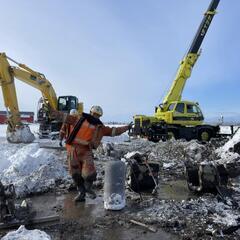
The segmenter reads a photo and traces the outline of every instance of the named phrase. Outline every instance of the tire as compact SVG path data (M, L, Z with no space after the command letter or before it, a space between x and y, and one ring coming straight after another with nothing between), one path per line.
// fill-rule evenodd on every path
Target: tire
M176 139L175 135L173 131L169 131L168 134L168 140L175 139Z
M159 138L158 140L155 136L155 132L154 129L150 128L148 128L147 135L147 139L150 141L155 142L153 143L159 142Z
M212 136L212 131L209 129L204 129L200 130L198 137L198 140L204 142L206 142L210 140Z
M148 136L147 139L152 142L156 143L159 142L159 139L157 139L152 136Z
M177 140L179 135L178 132L178 130L174 128L170 129L172 128L170 128L167 133L168 135L168 140L173 139Z

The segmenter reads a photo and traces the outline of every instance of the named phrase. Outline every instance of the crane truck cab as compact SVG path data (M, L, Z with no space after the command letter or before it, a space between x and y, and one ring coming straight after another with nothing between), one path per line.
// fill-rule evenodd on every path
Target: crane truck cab
M211 137L215 137L219 131L219 127L203 124L204 117L198 103L182 100L182 94L187 80L191 75L192 70L201 52L200 47L214 16L216 13L216 9L220 1L221 0L212 0L206 12L188 51L181 62L174 80L170 89L164 99L162 104L155 108L155 112L153 116L138 115L134 116L134 122L133 135L137 135L142 137L146 137L150 140L154 141L165 140L171 137L182 138L189 140L194 139L198 139L202 141L208 141Z
M203 123L204 118L201 110L198 104L198 103L187 101L176 101L169 103L167 106L166 111L162 108L160 106L156 108L156 111L154 116L160 121L164 121L168 124L173 124L185 126L190 125L194 126L195 125L199 125Z

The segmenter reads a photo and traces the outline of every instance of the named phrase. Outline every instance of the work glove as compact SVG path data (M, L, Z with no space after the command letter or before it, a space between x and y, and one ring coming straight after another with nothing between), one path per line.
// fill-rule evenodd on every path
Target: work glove
M59 141L59 146L62 147L63 147L62 140Z
M133 122L130 122L128 125L128 130L130 131L133 127Z

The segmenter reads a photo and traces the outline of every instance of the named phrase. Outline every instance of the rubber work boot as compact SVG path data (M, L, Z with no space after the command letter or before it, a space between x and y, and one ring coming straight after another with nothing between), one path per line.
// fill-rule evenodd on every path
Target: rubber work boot
M76 197L74 199L75 202L84 202L85 200L86 190L84 184L84 180L79 173L76 173L72 175L72 177L77 187L78 193Z
M87 194L89 198L94 199L96 198L96 194L92 189L93 182L91 181L86 181L85 184L85 189Z
M86 193L85 195L85 190L81 189L78 188L78 193L74 199L75 202L85 202L85 197Z

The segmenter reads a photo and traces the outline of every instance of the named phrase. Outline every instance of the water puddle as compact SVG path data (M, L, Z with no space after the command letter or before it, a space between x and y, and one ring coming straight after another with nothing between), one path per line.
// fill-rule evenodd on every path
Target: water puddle
M75 204L73 200L75 193L70 193L57 199L63 202L63 210L62 217L66 220L77 220L81 223L88 226L96 223L96 219L100 219L99 224L96 224L97 228L92 229L92 230L89 234L88 230L83 233L84 239L88 239L121 240L130 240L136 239L141 240L146 239L152 240L156 239L169 240L171 239L174 240L179 238L158 228L156 233L150 232L148 230L138 226L128 225L129 227L122 226L116 223L111 223L111 221L106 225L100 223L106 223L104 220L101 222L101 220L110 215L114 218L121 214L124 214L124 210L120 211L108 211L104 209L103 204L103 198L98 196L95 200L87 199L85 203L79 203Z
M81 232L82 239L104 239L109 240L114 239L118 240L135 239L139 240L144 239L155 240L153 239L174 240L179 238L174 235L166 232L159 228L156 233L152 232L145 228L140 226L129 224L121 223L117 220L121 215L123 220L125 211L131 211L131 204L127 205L126 208L121 211L108 211L104 209L103 198L100 194L95 200L87 198L85 203L75 203L73 200L76 192L70 192L64 195L56 196L53 194L48 194L32 197L33 208L37 211L37 216L42 216L58 214L60 215L61 221L68 222L75 221L79 224L76 228L82 227L77 231ZM186 181L173 181L166 183L161 183L159 187L158 196L161 199L165 199L185 200L190 197L192 197L188 190ZM76 239L69 237L70 233L66 230L62 235L68 239ZM56 230L52 239L57 239ZM62 240L66 238L58 238ZM122 221L129 221L127 219Z
M105 212L103 206L103 200L100 196L93 200L86 198L86 202L80 203L75 203L73 200L75 196L76 193L69 193L57 199L58 201L62 203L63 209L62 217L65 219L72 219L76 220L77 219L81 220L82 219L86 222L93 222L96 218L97 217L104 217Z
M188 188L186 180L181 180L166 182L161 182L161 179L160 182L158 193L158 197L161 199L168 200L172 199L173 200L186 200L190 198L195 198L196 196L191 193Z

